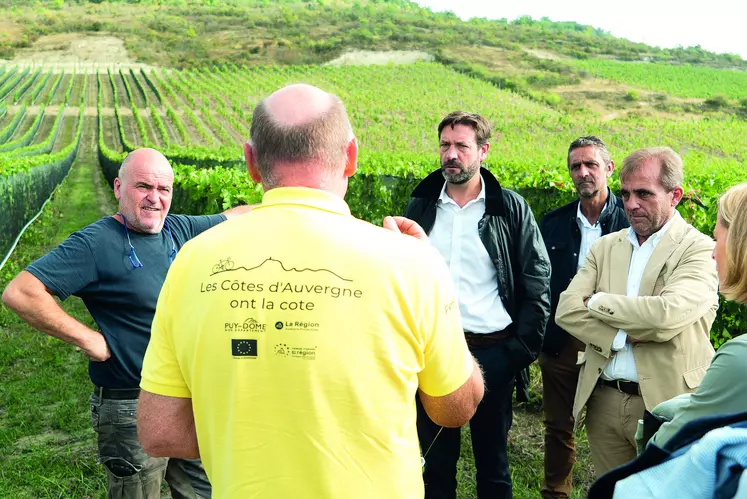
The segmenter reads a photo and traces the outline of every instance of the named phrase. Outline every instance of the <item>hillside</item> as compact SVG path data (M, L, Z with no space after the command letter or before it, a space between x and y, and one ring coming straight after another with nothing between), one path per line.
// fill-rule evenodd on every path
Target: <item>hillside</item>
M180 0L129 2L38 1L0 0L0 57L19 64L67 64L69 71L76 62L88 62L101 66L118 63L194 69L209 64L317 64L327 62L352 49L425 51L440 62L552 106L570 110L589 109L611 118L633 111L647 115L663 112L672 115L713 110L713 106L702 106L706 98L693 100L661 98L662 91L634 82L622 82L599 93L598 73L579 63L612 60L747 69L747 62L734 55L710 53L699 48L662 49L614 37L590 26L523 17L513 21L474 19L466 22L449 13L435 13L407 0L331 0L270 2L261 0ZM734 113L745 112L747 104L738 102L747 95L727 97L719 93L716 109Z

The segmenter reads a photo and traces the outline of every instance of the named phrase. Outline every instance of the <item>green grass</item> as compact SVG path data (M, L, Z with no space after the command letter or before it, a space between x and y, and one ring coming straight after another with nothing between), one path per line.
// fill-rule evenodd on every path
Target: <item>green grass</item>
M0 439L0 498L70 498L101 497L105 488L105 475L97 462L95 438L90 423L87 398L91 390L87 372L87 359L71 346L34 330L0 304ZM93 119L85 136L80 158L44 212L23 236L19 245L0 276L0 287L4 288L11 278L26 265L48 251L74 231L96 220L111 209L111 195L96 177L100 175L92 155ZM68 313L91 327L95 326L80 299L72 298L61 305Z

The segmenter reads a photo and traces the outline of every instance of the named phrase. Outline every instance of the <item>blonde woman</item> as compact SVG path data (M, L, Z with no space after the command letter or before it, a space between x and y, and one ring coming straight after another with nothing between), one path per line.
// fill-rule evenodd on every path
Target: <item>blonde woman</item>
M747 340L747 334L726 342L717 352L697 391L675 409L673 419L663 424L651 440L660 448L685 424L700 417L741 412L747 411ZM719 200L717 225L714 230L715 248L712 255L716 262L720 284L720 292L726 299L747 304L747 182L729 189Z

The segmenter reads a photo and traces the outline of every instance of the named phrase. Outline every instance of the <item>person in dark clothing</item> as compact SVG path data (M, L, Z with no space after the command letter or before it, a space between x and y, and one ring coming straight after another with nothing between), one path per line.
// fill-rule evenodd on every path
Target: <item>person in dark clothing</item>
M427 176L414 190L404 215L422 226L449 266L456 288L465 336L471 351L484 370L486 393L470 423L473 449L477 471L477 492L479 498L512 498L512 486L507 454L507 435L512 423L512 397L515 376L538 357L550 310L550 265L538 226L526 201L516 193L502 187L494 176L481 165L489 151L490 125L478 114L457 111L446 116L439 125L441 168ZM460 452L460 430L439 427L429 419L418 400L418 434L425 457L424 479L427 499L456 498L456 465Z
M629 227L622 201L611 193L607 183L614 169L614 163L604 142L595 136L584 136L572 142L568 151L567 161L570 175L579 198L546 214L541 221L541 231L552 265L551 289L552 310L539 360L542 374L545 429L544 481L542 492L543 498L566 498L570 496L575 455L572 408L580 368L577 364L578 354L584 350L585 345L558 326L554 319L560 293L564 291L584 261L593 243L602 236Z

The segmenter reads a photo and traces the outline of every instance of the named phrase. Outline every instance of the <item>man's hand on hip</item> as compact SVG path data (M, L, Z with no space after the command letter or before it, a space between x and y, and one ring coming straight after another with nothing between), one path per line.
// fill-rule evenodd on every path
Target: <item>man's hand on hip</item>
M94 331L92 335L91 333L86 340L84 345L75 348L80 351L82 351L90 360L97 362L102 362L108 360L111 356L111 352L105 339L101 333Z

